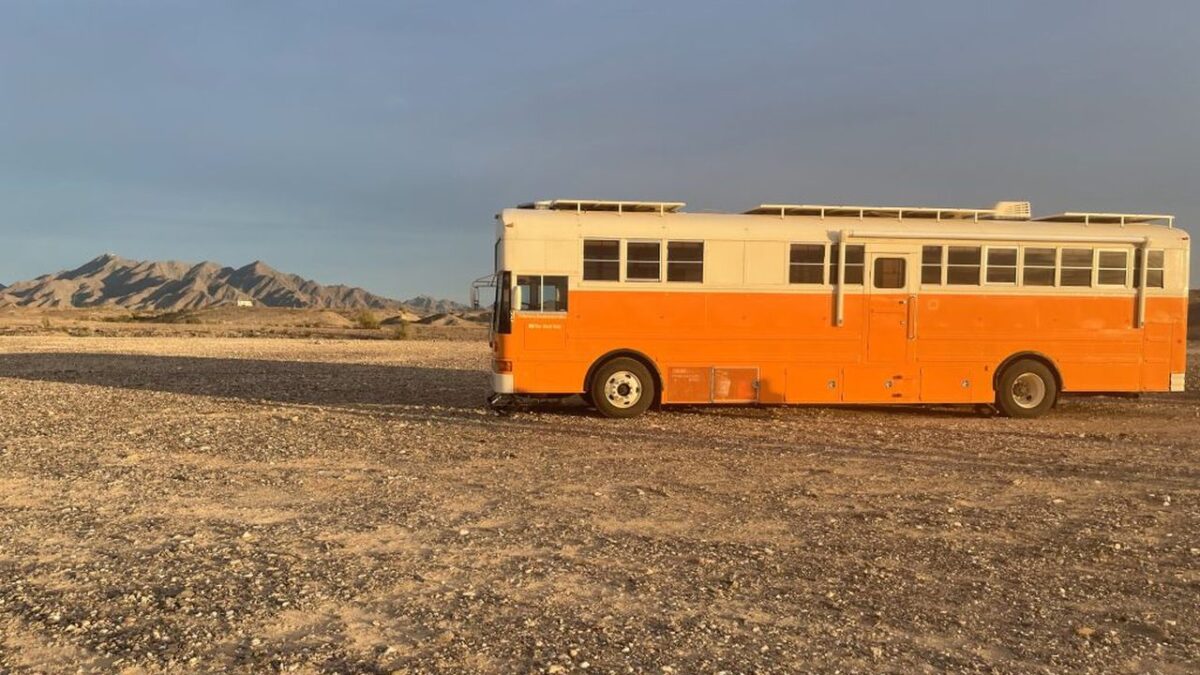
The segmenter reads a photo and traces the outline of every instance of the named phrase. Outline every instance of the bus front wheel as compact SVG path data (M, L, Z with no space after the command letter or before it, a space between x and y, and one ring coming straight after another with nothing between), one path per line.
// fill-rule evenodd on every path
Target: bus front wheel
M1033 418L1041 416L1050 410L1055 403L1058 393L1057 382L1053 374L1045 364L1032 359L1021 359L1006 367L999 379L996 394L996 406L1005 416L1017 418Z
M632 358L622 357L606 362L595 371L590 386L591 401L599 412L608 418L630 418L638 416L647 410L655 398L655 384L651 374L644 364Z

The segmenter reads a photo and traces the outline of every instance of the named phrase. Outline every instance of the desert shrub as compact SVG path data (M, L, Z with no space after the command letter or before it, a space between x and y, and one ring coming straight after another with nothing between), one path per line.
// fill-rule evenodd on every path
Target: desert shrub
M410 338L410 327L408 321L402 321L394 326L389 337L393 340L406 340Z
M370 310L364 309L357 312L352 319L357 328L370 330L379 329L381 324L379 318Z

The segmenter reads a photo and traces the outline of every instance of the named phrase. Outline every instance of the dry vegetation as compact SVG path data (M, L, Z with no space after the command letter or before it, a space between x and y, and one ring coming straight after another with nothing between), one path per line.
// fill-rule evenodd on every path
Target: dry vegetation
M959 409L716 408L671 410L624 423L598 419L575 405L554 405L501 418L483 410L488 352L482 342L75 338L59 335L0 338L0 672L144 672L289 670L343 672L515 671L522 672L1067 671L1196 672L1200 650L1200 395L1067 399L1051 417L1033 422L983 418Z

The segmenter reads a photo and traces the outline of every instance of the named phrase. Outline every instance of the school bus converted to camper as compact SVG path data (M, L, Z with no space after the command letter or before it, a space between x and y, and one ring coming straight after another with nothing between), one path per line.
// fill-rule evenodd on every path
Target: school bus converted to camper
M1061 392L1163 392L1184 390L1189 238L1168 215L1073 212L1033 219L1027 202L1002 202L990 209L788 204L765 204L738 214L687 213L682 203L552 200L504 210L497 217L495 252L496 301L493 322L493 401L515 396L583 394L604 416L633 417L653 404L786 403L829 404L992 404L1009 417L1037 417L1051 408Z

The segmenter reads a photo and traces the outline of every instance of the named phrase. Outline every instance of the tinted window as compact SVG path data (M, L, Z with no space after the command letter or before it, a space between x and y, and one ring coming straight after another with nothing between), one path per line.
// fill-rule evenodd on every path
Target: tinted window
M833 261L836 266L844 247L846 254L844 269L844 280L845 284L863 285L865 262L865 245L850 244L843 246L839 244L834 247L837 253ZM831 272L831 282L836 283L836 272Z
M620 240L585 240L583 255L583 280L592 280L615 281L619 280L620 262Z
M700 242L668 242L667 249L667 280L675 282L690 282L699 283L703 281L704 243Z
M987 269L986 278L989 283L1008 283L1015 284L1017 277L1017 248L989 248L987 254Z
M881 289L894 289L905 288L906 260L902 258L876 258L873 267L873 287Z
M633 280L652 280L656 281L661 279L660 268L660 252L661 246L660 242L631 242L627 242L627 253L626 278Z
M823 284L825 279L825 244L791 244L790 256L789 282L795 284Z
M942 284L942 264L944 261L944 246L922 246L922 277L921 281L923 284L938 285Z
M1025 248L1023 256L1024 263L1023 284L1031 286L1054 286L1055 282L1056 260L1056 248Z
M1146 280L1146 288L1164 288L1164 250L1151 250L1146 252L1147 259ZM1134 282L1136 287L1140 287L1142 274L1141 267L1142 253L1138 252L1135 256L1135 263Z
M1063 248L1061 254L1060 286L1088 287L1092 285L1092 269L1094 254L1093 250L1089 248Z
M1125 286L1128 267L1128 253L1124 251L1099 251L1098 258L1097 284L1102 285Z
M981 261L981 247L969 247L951 246L948 250L947 283L958 285L979 285L980 281Z

